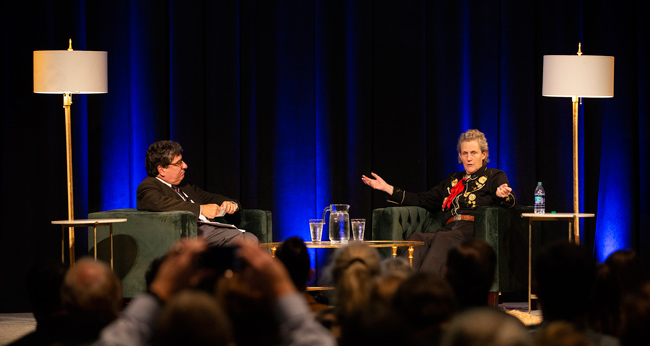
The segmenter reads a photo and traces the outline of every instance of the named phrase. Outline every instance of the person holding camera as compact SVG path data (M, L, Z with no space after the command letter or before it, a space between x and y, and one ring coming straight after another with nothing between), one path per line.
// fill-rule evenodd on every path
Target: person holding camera
M186 239L175 244L160 265L147 293L136 296L118 319L102 330L99 341L94 345L103 346L148 345L153 340L158 316L162 313L166 303L188 288L193 288L202 281L212 266L208 263L201 263L211 257L203 255L210 249L204 239ZM298 345L333 346L337 344L332 335L315 320L305 301L294 285L284 265L255 244L241 240L234 249L236 257L241 261L241 266L233 270L240 271L248 286L256 290L265 292L272 301L273 310L277 320L282 345L300 346Z

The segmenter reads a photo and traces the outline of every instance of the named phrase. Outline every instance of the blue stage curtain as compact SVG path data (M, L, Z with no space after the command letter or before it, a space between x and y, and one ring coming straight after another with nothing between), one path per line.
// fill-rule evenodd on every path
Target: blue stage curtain
M614 99L586 99L580 109L581 210L598 216L582 222L582 239L600 262L616 249L633 248L650 264L650 238L644 233L650 188L641 173L647 170L648 133L647 86L648 40L642 35L647 25L641 17L640 2L536 0L532 1L477 1L265 0L181 1L171 0L9 2L0 8L2 87L2 176L6 195L21 197L2 200L3 210L16 217L2 227L1 260L24 258L13 268L2 267L1 277L14 277L20 283L26 269L41 258L58 259L60 233L49 221L65 218L65 151L61 96L32 94L32 50L65 49L70 37L76 49L109 51L109 94L72 97L76 217L85 217L88 211L136 207L136 189L145 174L144 156L149 143L167 138L181 142L188 167L187 177L207 189L240 199L245 208L272 209L275 241L295 235L309 239L307 220L319 216L330 203L350 203L350 217L371 219L372 209L386 206L385 196L361 184L360 175L375 172L392 184L411 191L425 191L462 166L457 161L456 143L459 133L473 127L486 133L490 149L490 167L505 170L521 204L530 205L537 180L543 182L547 195L547 211L569 212L572 208L571 100L541 97L543 54L575 54L579 41L585 54L612 55L616 58ZM20 284L3 287L2 295L20 291ZM1 308L14 309L25 301L2 302ZM565 225L555 226L564 233Z

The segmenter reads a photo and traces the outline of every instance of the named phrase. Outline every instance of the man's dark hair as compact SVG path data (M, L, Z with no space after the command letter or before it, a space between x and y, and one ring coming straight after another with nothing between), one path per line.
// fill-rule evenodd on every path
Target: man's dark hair
M496 264L496 253L488 243L482 240L477 239L473 239L464 242L457 247L450 250L448 254L446 279L452 287L456 295L460 308L462 309L487 305L488 297L488 293L494 281Z
M623 346L641 345L645 344L650 337L650 328L647 327L650 325L650 283L646 283L636 291L625 298L622 307L623 324L621 329L620 342Z
M457 310L456 299L454 294L449 284L444 280L430 273L416 273L405 280L398 288L393 297L392 302L393 307L397 313L401 314L411 328L418 330L431 328L433 326L440 327L443 323L448 321Z
M391 303L393 311L404 321L404 335L407 340L403 344L412 345L438 345L439 341L444 329L444 325L449 321L456 311L456 298L448 282L430 273L415 273L402 282L395 292Z
M163 346L182 345L207 345L216 346L233 344L233 334L231 322L225 310L217 300L215 296L202 291L184 290L173 296L165 306L159 316L157 325L153 336L155 345Z
M622 295L633 294L645 284L650 281L641 259L634 250L618 250L609 255L605 262L606 265L611 269L612 273L618 281Z
M544 321L551 321L562 320L570 322L584 323L588 307L589 295L595 280L596 268L595 262L589 251L585 247L563 241L544 247L537 258L536 270L538 294L541 304Z
M505 312L489 307L477 307L463 311L456 315L451 321L446 328L445 333L439 345L448 346L475 345L524 346L531 345L532 341L531 335L522 322L515 317ZM572 345L581 345L579 344L569 344ZM558 343L550 345L557 345Z
M183 150L179 143L168 140L161 140L150 145L146 153L145 163L148 176L152 177L156 177L158 174L157 166L166 167L170 165L175 157L181 154Z
M310 261L306 246L301 238L297 237L292 237L285 240L278 248L276 252L276 257L285 265L296 288L301 291L305 291L310 272Z

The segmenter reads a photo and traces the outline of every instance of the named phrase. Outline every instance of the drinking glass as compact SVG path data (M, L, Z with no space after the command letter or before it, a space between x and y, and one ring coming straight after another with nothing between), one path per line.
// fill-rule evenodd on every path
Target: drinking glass
M365 219L352 219L351 221L352 233L353 240L358 241L363 241L364 237L365 223Z
M311 241L314 242L320 243L321 242L322 232L324 224L324 223L323 219L310 219L309 221L310 227Z

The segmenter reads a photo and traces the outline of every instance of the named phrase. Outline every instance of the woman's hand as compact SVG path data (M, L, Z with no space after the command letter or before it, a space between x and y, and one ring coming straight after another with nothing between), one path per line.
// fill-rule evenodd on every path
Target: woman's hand
M393 194L393 186L388 184L379 176L373 172L373 173L370 174L376 179L369 178L364 175L362 175L362 181L367 185L377 190L383 191L391 195Z
M513 189L509 187L508 184L503 184L497 188L496 192L496 196L500 198L507 198L510 194L512 190Z

